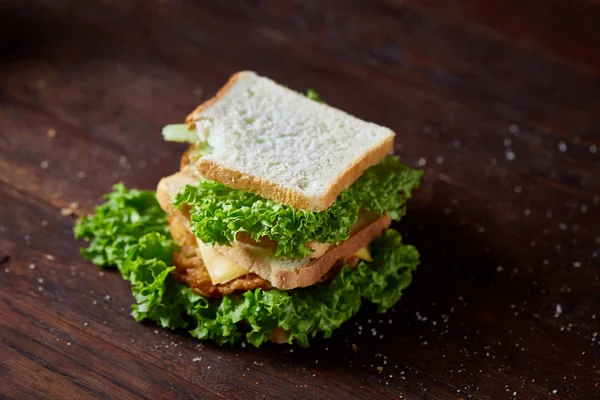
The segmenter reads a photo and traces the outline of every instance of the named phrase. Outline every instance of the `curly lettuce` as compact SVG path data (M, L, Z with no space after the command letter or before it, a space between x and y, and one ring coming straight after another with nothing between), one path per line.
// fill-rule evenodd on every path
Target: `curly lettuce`
M360 210L365 209L379 215L388 214L393 220L399 220L405 213L405 204L413 189L418 187L422 173L400 164L398 157L388 156L378 164L366 170L364 174L345 191L341 193L333 204L324 211L316 212L296 209L242 190L232 189L218 182L202 179L197 186L188 185L178 193L174 200L174 207L189 206L191 228L194 234L205 243L225 245L233 242L238 233L244 232L258 242L262 237L267 237L277 243L275 257L304 258L311 254L313 250L306 245L311 242L328 243L339 243L349 238L352 226L357 222Z
M335 329L357 312L364 300L376 304L379 312L385 312L399 300L403 290L410 284L413 272L419 262L419 254L413 246L403 244L399 232L389 230L372 244L373 262L369 263L362 261L354 268L343 267L340 273L332 280L312 287L288 291L276 290L265 291L258 289L235 295L227 295L220 299L207 299L172 277L172 254L177 248L168 232L165 216L154 197L154 192L129 190L120 184L114 186L105 203L95 209L95 213L78 221L74 229L75 236L89 241L89 246L81 251L84 257L103 267L115 264L125 280L129 280L135 302L132 306L132 314L136 320L152 320L162 327L188 330L191 335L201 340L210 339L219 344L232 344L244 340L257 347L266 342L274 329L280 328L287 332L286 342L308 347L310 339L318 335L329 337Z

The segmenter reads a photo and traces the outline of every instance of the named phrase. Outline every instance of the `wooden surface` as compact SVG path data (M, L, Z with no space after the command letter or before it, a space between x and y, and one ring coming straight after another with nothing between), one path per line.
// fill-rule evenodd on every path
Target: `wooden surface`
M358 398L600 399L600 43L600 6L592 0L334 1L5 1L0 2L0 362L0 398ZM223 348L135 321L129 316L130 289L116 272L103 272L81 259L71 233L74 217L60 214L73 201L86 213L120 180L132 187L152 189L161 177L176 171L184 146L162 142L159 129L167 123L179 122L234 72L250 68L299 90L315 88L328 103L398 131L397 150L405 162L426 169L424 181L399 228L420 250L423 263L395 311L382 316L367 306L331 339L316 341L310 349L271 345L260 348Z

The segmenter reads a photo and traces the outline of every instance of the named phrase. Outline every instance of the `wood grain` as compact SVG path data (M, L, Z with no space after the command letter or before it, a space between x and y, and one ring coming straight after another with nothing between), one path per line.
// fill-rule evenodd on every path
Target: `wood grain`
M140 1L27 1L0 2L0 381L1 398L361 398L588 399L600 397L600 179L600 24L600 5L592 0L394 1ZM182 146L161 141L160 127L180 120L201 101L211 96L231 73L250 68L299 90L314 88L331 104L399 131L395 148L405 162L426 170L423 185L410 204L408 215L398 226L408 242L418 246L423 261L413 283L393 312L381 316L368 306L329 340L317 340L310 349L271 345L260 348L223 348L135 321L128 315L131 298L128 286L115 272L102 272L82 260L71 234L74 217L61 215L61 209L76 201L81 212L90 212L115 181L146 189L154 188L160 178L177 170Z

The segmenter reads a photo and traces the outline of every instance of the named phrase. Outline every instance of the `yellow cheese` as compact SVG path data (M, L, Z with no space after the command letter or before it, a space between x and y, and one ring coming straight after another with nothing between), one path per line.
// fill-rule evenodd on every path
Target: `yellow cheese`
M204 263L214 285L215 284L225 283L240 276L246 275L249 272L213 248L206 245L198 240L200 252Z
M354 256L358 258L369 262L373 261L371 255L370 251L368 247L369 246L366 246L362 248L355 253Z

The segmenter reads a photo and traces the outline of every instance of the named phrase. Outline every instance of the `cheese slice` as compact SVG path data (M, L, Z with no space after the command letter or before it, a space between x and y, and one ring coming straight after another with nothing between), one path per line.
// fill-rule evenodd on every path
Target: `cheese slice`
M358 258L369 262L373 261L370 251L368 246L366 246L362 248L355 253L354 256Z
M225 283L241 276L248 274L248 270L241 267L236 263L226 257L215 249L206 245L198 240L199 247L202 258L213 284L218 284Z

